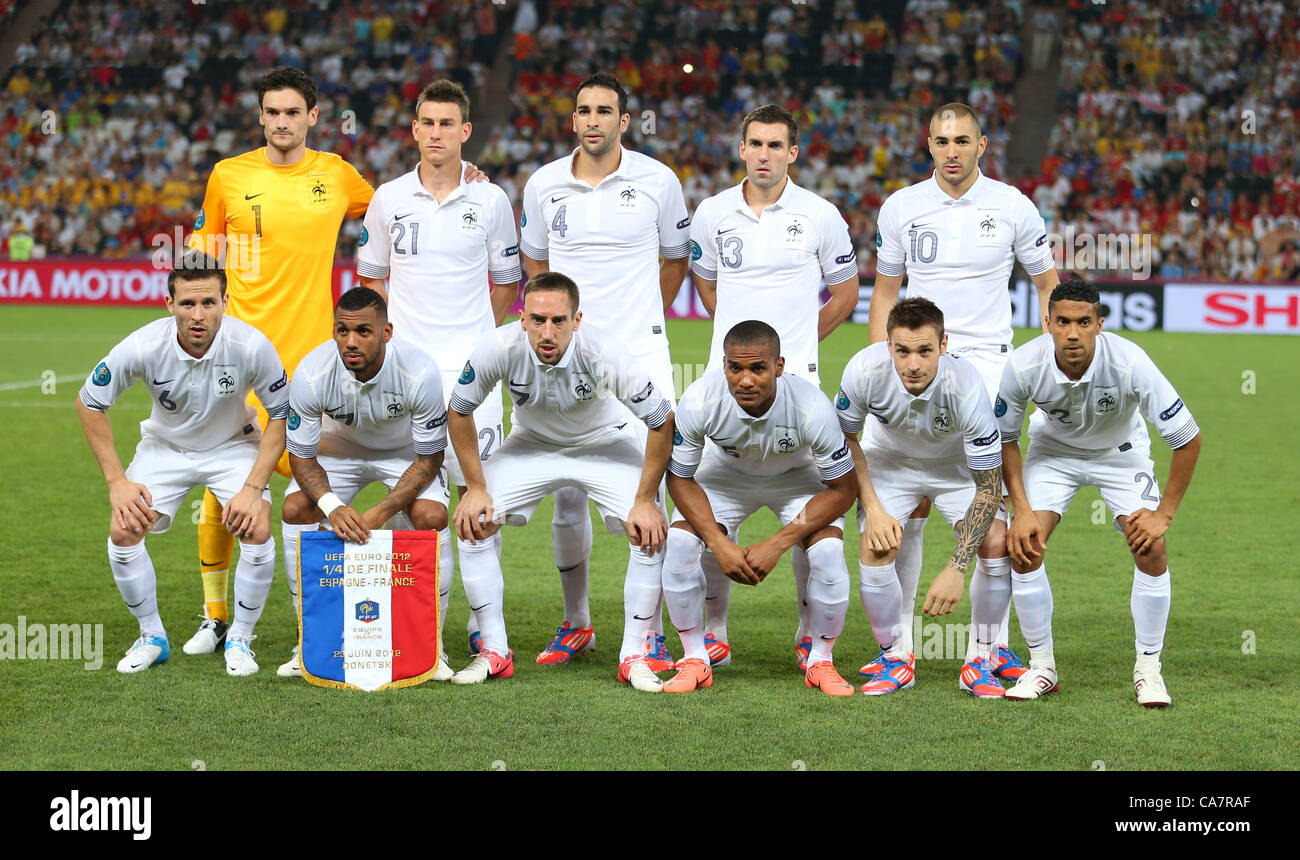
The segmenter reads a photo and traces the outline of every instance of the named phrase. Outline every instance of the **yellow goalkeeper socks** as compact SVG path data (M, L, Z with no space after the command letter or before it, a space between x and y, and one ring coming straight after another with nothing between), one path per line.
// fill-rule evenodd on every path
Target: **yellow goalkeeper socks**
M225 622L229 622L229 610L227 602L229 571L235 540L221 522L222 506L210 490L205 490L202 517L198 527L198 542L200 566L204 592L207 617Z

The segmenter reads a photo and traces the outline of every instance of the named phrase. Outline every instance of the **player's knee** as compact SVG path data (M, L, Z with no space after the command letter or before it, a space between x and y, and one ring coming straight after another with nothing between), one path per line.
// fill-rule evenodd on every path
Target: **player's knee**
M992 529L979 548L978 554L982 557L988 559L998 559L1007 556L1007 535L1005 527L1001 529Z
M433 502L423 503L417 501L412 507L410 514L413 526L418 530L432 530L439 531L447 527L448 517L446 506Z
M248 544L262 545L273 539L269 522L257 525L247 540Z
M1014 557L1011 558L1011 568L1014 573L1021 574L1029 573L1039 568L1042 563L1043 554L1029 551L1025 562L1020 561Z
M148 530L135 526L129 529L122 528L111 522L109 539L114 546L125 547L138 545L146 536Z
M887 549L882 551L878 551L868 546L864 540L861 550L861 560L863 564L873 567L887 565L893 563L896 557L896 550L892 549Z
M931 500L927 497L922 499L909 517L923 519L929 516L931 509Z
M1167 563L1166 546L1164 538L1160 538L1152 543L1144 552L1134 553L1136 566L1144 573L1150 576L1160 576L1167 572Z
M804 539L801 545L805 551L810 551L812 547L821 542L828 540L840 540L841 550L843 543L842 541L843 533L841 529L832 525L828 525Z
M316 507L303 492L296 492L286 496L282 509L282 519L284 523L301 525L310 524L316 521Z

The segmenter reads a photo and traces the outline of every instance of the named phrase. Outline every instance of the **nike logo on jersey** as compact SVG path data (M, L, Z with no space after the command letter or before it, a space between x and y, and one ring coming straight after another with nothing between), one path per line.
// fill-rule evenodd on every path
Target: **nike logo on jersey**
M552 203L556 203L566 199L570 195L561 195L563 196L554 197L550 198Z
M918 224L915 222L913 222L910 229L918 229L929 226L929 223L922 224Z
M264 192L260 192L257 194L250 195L246 194L245 196L245 200L251 200L264 194Z
M404 213L400 215L394 215L394 219L399 221L404 218L408 216L413 213Z
M156 386L160 386L168 384L174 380L170 379L161 381L154 379L152 383Z
M733 227L726 230L719 230L718 235L720 236L738 229L737 227Z

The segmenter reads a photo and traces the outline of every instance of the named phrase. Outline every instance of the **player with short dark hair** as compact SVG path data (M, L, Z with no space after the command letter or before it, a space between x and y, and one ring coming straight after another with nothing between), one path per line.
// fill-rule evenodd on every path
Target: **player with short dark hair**
M924 498L931 498L956 532L956 547L944 568L931 584L923 609L930 615L949 614L961 599L966 571L973 559L1005 557L1005 529L994 530L1001 498L1000 452L992 405L985 395L978 372L970 363L948 356L944 314L927 298L909 297L894 305L888 317L888 341L868 346L848 361L836 401L840 423L858 466L860 553L860 596L880 651L862 691L868 695L884 695L914 686L915 660L900 614L906 597L895 566L903 530L898 523ZM981 648L960 670L960 688L977 697L1000 698L1005 692L992 672L991 649L1004 610L972 596L973 637Z
M787 174L799 156L797 120L782 106L770 104L753 109L743 120L739 152L747 173L743 182L699 203L691 228L691 272L702 303L715 320L707 370L720 368L723 352L723 336L744 319L762 320L778 331L786 360L785 371L819 385L819 343L850 316L858 298L858 269L855 250L844 218L832 203L797 185ZM731 580L707 567L709 593L706 608L706 637L714 666L731 663L727 629ZM802 546L796 545L791 552L799 619L793 642L799 667L805 669L812 644L804 593L810 568ZM824 305L819 297L825 284L831 296Z
M117 665L119 673L136 673L169 659L170 645L157 607L155 570L143 542L147 533L165 533L184 498L194 486L207 486L221 502L221 526L242 544L235 579L236 611L224 642L227 674L243 676L259 671L250 644L274 576L275 546L271 535L269 477L285 446L285 422L289 410L287 376L271 342L253 326L223 315L226 305L225 280L217 260L190 250L169 274L166 306L171 315L140 328L114 347L86 380L76 406L86 437L107 481L112 514L107 554L117 586L140 626L140 636ZM107 410L137 379L146 385L154 402L149 418L141 423L141 439L130 465L124 471L115 449ZM254 411L244 400L252 390L270 414L264 433L259 434Z
M670 168L651 157L623 148L619 143L630 122L625 91L616 78L604 72L587 78L577 89L572 124L579 143L571 154L536 169L524 187L520 244L526 276L531 277L550 269L570 275L582 290L584 314L648 368L657 390L671 402L676 393L664 315L683 284L688 263L690 222L680 182ZM587 499L579 488L569 487L556 493L552 526L553 549L564 596L564 618L550 644L537 656L540 664L559 664L595 646L588 602L588 569L593 537ZM648 647L652 666L665 671L673 666L662 635L661 610L655 609Z
M333 338L308 353L291 383L287 446L293 471L282 508L286 544L284 557L293 577L301 527L325 523L344 541L367 543L371 530L383 528L390 518L404 514L416 530L438 530L446 527L448 502L446 481L438 480L446 441L446 410L437 362L413 343L394 338L384 299L370 288L358 287L342 294L334 309ZM361 489L378 480L389 489L388 495L362 514L350 505ZM290 661L278 670L281 676L301 676L301 659L296 647ZM444 654L439 671L450 673Z
M461 544L462 580L481 632L482 648L469 665L450 680L467 685L513 675L513 656L507 641L502 604L504 585L498 548L500 525L525 526L542 499L564 487L577 487L594 500L610 533L627 534L631 545L624 586L625 623L617 679L645 692L659 692L661 683L645 660L645 638L661 598L661 547L667 525L657 496L672 445L672 406L646 370L616 339L583 322L582 313L571 300L578 287L559 272L535 276L526 286L522 322L503 325L482 341L464 367L451 399L449 423L452 442L460 453L468 486L454 513ZM484 463L468 455L478 443L473 413L494 386L505 380L514 403L511 432L502 446ZM632 416L649 428L647 444L630 425Z
M467 181L471 168L462 159L462 145L470 139L469 100L460 84L440 79L423 88L410 129L419 157L414 169L380 186L368 210L356 267L362 284L386 293L395 334L420 345L433 356L443 373L443 397L450 397L458 372L479 342L500 324L515 302L520 282L519 243L514 213L505 191L492 183ZM502 399L499 390L485 400L476 416L481 432L478 457L486 459L504 440ZM455 573L450 528L440 529L440 621L445 618ZM442 480L464 492L465 478L454 449L447 449ZM447 680L451 671L440 669L433 679Z
M835 696L851 696L855 689L834 670L832 648L843 627L848 601L849 578L843 551L843 515L855 498L854 464L829 402L820 390L805 379L783 374L785 364L778 332L764 321L746 320L731 328L724 338L723 368L706 374L686 389L680 401L668 485L676 505L664 563L664 589L672 619L686 650L677 675L663 685L666 692L686 692L712 684L711 658L702 621L708 591L704 572L711 569L742 584L756 585L772 571L785 551L799 545L805 549L810 570L804 589L811 646L804 675L807 686ZM774 511L783 527L764 540L742 548L738 543L740 525L762 506Z
M1171 701L1160 670L1170 602L1170 581L1165 536L1189 486L1201 446L1200 428L1171 384L1141 348L1118 335L1102 331L1104 320L1096 285L1073 278L1054 288L1046 311L1049 331L1017 349L1005 367L995 409L1001 432L1006 483L1015 513L1008 536L1014 599L1030 653L1030 668L1005 695L1012 700L1033 699L1058 690L1051 622L1053 599L1043 563L1047 542L1080 486L1097 486L1135 561L1130 605L1135 629L1134 691L1140 705L1162 708ZM1145 417L1174 452L1163 495L1156 480ZM1029 420L1030 445L1022 463L1019 441L1024 415L1030 402L1038 407Z
M1058 279L1043 218L1028 197L1014 187L983 175L978 165L988 143L974 109L957 102L940 105L930 116L927 141L934 168L932 176L888 196L878 214L877 265L870 309L870 341L874 343L886 340L885 322L898 297L904 273L908 280L908 296L929 298L943 311L949 338L949 352L979 370L990 404L996 395L1002 368L1012 352L1011 306L1008 285L1017 259L1033 281L1042 307ZM978 558L971 584L972 601L988 601L1004 610L992 656L997 676L1013 680L1026 670L1009 646L1010 564L1008 558ZM931 507L925 499L904 525L896 564L904 593L901 621L909 638L921 565L924 527ZM973 635L968 643L967 662L975 659L978 643ZM861 671L872 675L879 667L872 662ZM1004 528L1000 520L993 527L995 532Z
M254 325L272 341L290 376L332 323L332 273L338 234L344 217L362 217L374 192L353 166L335 154L307 149L306 136L318 120L317 90L309 75L295 68L277 67L264 74L257 83L259 119L266 137L266 146L218 162L213 168L189 244L215 256L224 252L229 283L229 315ZM184 647L185 654L211 653L224 638L227 619L227 574L234 542L219 524L219 507L213 494L205 494L203 517L198 526L199 557L205 593L204 621ZM283 457L276 470L288 477L291 468ZM292 569L286 569L293 595Z

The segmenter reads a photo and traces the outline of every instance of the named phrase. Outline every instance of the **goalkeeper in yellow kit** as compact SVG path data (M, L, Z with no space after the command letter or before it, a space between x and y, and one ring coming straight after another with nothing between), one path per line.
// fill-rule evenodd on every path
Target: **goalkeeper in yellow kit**
M338 233L345 216L360 218L365 214L374 191L357 170L336 154L307 149L306 134L318 121L317 90L310 77L296 68L278 67L264 75L258 85L259 121L265 132L267 146L219 162L210 174L202 207L189 240L190 246L206 250L214 256L225 247L229 302L227 313L260 329L274 345L290 377L308 351L328 339L333 325L332 271ZM221 505L208 490L199 529L199 556L205 596L204 620L195 635L183 646L186 654L212 653L224 639L228 620L227 583L234 538L221 523ZM286 454L276 470L289 476ZM291 593L296 591L292 570L288 571ZM259 416L265 425L267 415L258 403Z

